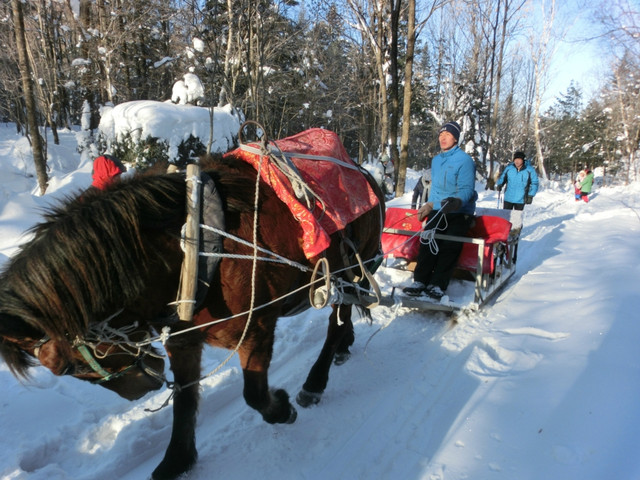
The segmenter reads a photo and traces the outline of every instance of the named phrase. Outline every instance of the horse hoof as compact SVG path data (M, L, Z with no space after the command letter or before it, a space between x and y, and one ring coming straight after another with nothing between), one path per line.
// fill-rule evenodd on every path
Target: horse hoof
M183 463L177 465L167 461L166 459L161 462L152 473L151 480L174 480L190 471L197 461L197 454L195 451L189 460Z
M351 355L349 351L345 351L347 352L340 352L335 354L334 359L334 364L338 366L343 364L347 362L349 359Z
M302 408L306 408L313 405L317 405L320 401L322 393L309 392L303 389L297 394L296 401Z
M291 404L290 406L290 415L288 419L285 423L288 424L292 424L296 421L297 417L297 410Z

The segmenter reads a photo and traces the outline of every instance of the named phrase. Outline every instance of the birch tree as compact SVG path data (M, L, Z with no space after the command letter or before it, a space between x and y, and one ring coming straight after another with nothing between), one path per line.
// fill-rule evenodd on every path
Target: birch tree
M533 129L536 151L537 166L542 178L547 180L548 176L546 170L542 144L541 111L542 100L547 86L547 79L551 58L555 52L556 46L554 34L554 24L556 17L556 0L542 0L540 6L540 14L542 21L542 28L533 28L529 36L529 42L531 46L531 59L534 67L535 91L533 114Z
M374 2L363 0L346 0L355 20L353 27L358 29L370 50L377 73L378 100L380 108L380 143L383 150L389 141L389 124L388 83L389 65L388 61L387 36L384 26L390 24L389 19L385 11L386 1Z
M418 35L432 15L434 11L442 6L442 1L438 0L433 0L431 4L427 9L426 17L416 25L416 4L415 0L408 0L407 27L407 43L404 74L404 84L401 137L400 142L400 153L399 157L396 190L396 196L400 196L404 194L406 179L406 172L408 161L408 153L410 138L410 131L412 115L411 109L413 93L413 72L415 48Z

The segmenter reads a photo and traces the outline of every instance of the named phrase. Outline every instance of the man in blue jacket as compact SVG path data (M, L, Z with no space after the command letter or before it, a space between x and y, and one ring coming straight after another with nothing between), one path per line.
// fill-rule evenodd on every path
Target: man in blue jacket
M534 169L529 163L525 161L525 154L522 152L516 152L513 158L513 162L506 167L495 184L499 192L506 183L503 208L510 210L523 210L525 203L530 204L538 189L538 177Z
M433 158L431 168L431 187L427 202L418 210L418 218L422 221L426 218L425 230L456 236L464 236L472 223L477 195L475 188L475 177L476 171L473 159L458 147L461 128L459 124L452 121L442 126L439 133L439 142L442 152ZM414 273L414 284L402 290L408 295L416 296L425 294L436 300L440 300L447 288L462 248L462 243L432 238L428 241L422 240Z

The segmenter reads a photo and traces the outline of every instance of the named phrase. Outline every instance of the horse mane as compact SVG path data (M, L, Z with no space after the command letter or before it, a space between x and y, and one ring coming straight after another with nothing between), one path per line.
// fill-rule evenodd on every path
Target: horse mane
M170 231L177 234L185 216L185 180L178 174L151 177L135 177L127 181L118 182L105 191L90 189L74 198L68 198L44 214L44 221L30 229L33 236L8 263L0 276L0 314L3 318L10 317L21 319L31 327L54 338L74 338L85 333L88 325L100 315L108 316L139 295L144 290L148 264L155 254L143 240L142 230L155 229L158 234ZM8 326L0 324L0 334L5 333Z
M157 268L164 266L166 273L170 267L157 249L159 238L168 235L177 239L186 216L185 202L186 187L184 174L175 173L159 175L138 175L129 179L116 182L103 191L91 188L75 197L67 197L43 214L43 221L28 230L33 236L5 266L0 275L0 354L16 377L26 377L28 368L34 364L33 359L11 341L3 341L2 337L39 339L47 335L51 338L72 340L85 334L90 323L103 320L128 304L135 303L148 285L149 277L164 274ZM250 165L234 158L205 157L200 162L217 184L226 212L251 212L253 207L256 172ZM152 263L154 272L148 271Z

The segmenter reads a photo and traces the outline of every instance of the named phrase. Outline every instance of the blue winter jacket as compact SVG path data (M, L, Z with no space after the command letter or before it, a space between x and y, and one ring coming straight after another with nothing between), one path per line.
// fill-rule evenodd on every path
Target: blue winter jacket
M504 195L504 201L512 203L524 204L526 195L533 197L537 193L538 185L538 177L534 168L530 165L529 161L525 161L519 171L512 162L504 169L497 182L496 186L499 187L506 183L506 187Z
M473 159L457 146L439 154L433 158L431 168L431 188L429 192L429 201L433 203L435 210L440 210L442 201L449 197L459 198L462 202L462 207L456 213L474 214L477 195L475 188L475 175L476 171Z

